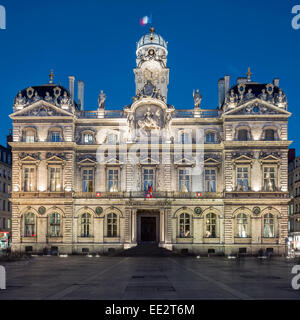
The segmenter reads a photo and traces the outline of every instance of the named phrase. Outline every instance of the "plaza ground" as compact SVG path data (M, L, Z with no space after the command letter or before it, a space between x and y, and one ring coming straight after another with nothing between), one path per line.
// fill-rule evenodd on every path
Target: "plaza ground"
M168 253L157 256L150 253L150 257L136 255L90 257L86 256L71 256L67 257L49 256L39 256L33 257L28 260L0 263L6 268L7 276L7 290L0 290L0 300L28 300L45 300L98 299L102 300L155 299L278 299L300 299L300 290L294 290L291 285L292 276L291 272L292 268L298 261L288 260L282 257L275 257L263 260L256 257L247 257L236 260L231 260L225 257L183 257Z

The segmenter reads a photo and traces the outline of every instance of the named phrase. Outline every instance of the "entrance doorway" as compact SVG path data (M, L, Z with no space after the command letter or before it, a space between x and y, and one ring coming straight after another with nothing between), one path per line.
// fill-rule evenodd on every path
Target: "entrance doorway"
M160 222L160 218L159 211L157 210L147 210L139 209L137 212L137 242L140 243L146 243L144 242L153 243L158 243L160 238L160 228L159 224Z
M152 242L156 241L156 217L141 217L141 241L144 242Z

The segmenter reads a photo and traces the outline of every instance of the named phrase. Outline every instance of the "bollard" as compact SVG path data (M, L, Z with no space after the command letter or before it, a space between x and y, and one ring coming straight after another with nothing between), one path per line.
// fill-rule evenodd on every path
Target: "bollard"
M1 266L0 267L0 290L6 290L6 272L5 267Z

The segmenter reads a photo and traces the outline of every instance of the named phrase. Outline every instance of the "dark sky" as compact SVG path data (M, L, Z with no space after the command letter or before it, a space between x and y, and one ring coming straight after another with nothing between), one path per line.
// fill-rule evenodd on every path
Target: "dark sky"
M13 100L18 91L30 86L48 83L50 69L54 68L55 82L68 87L68 76L72 75L85 82L85 109L97 109L97 96L102 88L107 95L107 109L121 109L131 102L131 98L134 94L134 75L136 42L149 28L138 25L141 17L152 14L154 28L168 41L170 80L168 102L178 108L193 108L192 90L199 88L203 96L202 108L212 109L217 107L218 97L217 80L227 74L231 75L231 85L235 83L237 77L244 76L250 66L253 73L252 80L268 84L276 77L280 77L280 85L288 96L289 111L293 113L289 125L289 139L295 141L291 146L300 149L300 138L297 120L300 116L299 104L300 72L300 30L294 30L291 25L292 15L291 11L296 2L285 0L235 0L211 1L139 0L84 0L53 0L49 1L31 0L0 0L0 5L6 6L7 20L7 30L0 30L0 143L5 144L5 136L12 124L8 116L12 111Z

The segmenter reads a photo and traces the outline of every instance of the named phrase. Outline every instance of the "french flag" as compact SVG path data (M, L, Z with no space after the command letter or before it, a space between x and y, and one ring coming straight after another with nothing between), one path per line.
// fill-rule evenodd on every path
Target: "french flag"
M143 27L144 26L151 23L151 18L147 16L144 16L144 17L140 19L140 23Z
M153 188L151 184L147 191L145 195L146 198L153 198L152 191L153 193Z

